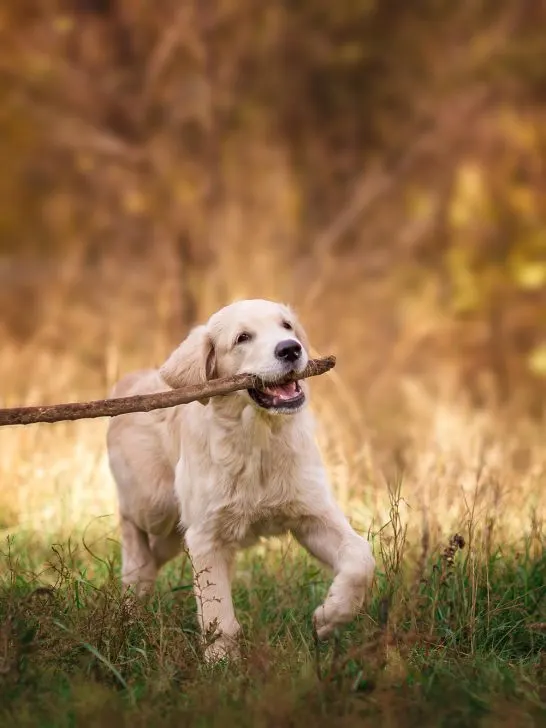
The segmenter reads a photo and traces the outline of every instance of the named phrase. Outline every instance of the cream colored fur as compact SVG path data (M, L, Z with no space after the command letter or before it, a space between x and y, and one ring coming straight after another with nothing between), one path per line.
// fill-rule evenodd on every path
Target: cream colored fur
M122 536L122 580L142 594L151 589L161 566L181 551L185 543L193 565L198 612L203 634L216 638L206 649L207 660L235 653L239 628L231 598L231 574L236 551L254 543L262 536L291 532L306 549L334 571L334 579L324 603L314 612L314 622L319 638L327 638L336 627L352 619L359 612L374 573L374 560L369 543L354 531L333 498L314 435L313 417L307 406L292 414L274 414L257 406L246 391L167 409L119 416L112 420L108 432L109 463L118 488ZM264 299L236 302L215 313L206 324L194 329L160 369L132 373L120 381L114 389L114 396L159 392L241 372L259 374L266 379L283 374L285 365L274 356L275 345L289 337L302 343L303 353L295 365L297 372L306 368L309 347L304 332L290 308ZM236 345L236 338L242 330L252 334L253 339ZM308 396L308 382L303 380L299 383Z

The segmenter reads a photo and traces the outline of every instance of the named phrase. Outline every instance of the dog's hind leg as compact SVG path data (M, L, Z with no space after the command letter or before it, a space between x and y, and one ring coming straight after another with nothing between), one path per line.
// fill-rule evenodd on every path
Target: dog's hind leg
M165 564L177 556L182 551L183 541L183 537L176 529L167 536L156 536L150 535L149 540L150 548L158 570Z
M152 591L158 572L158 566L150 547L148 535L127 518L122 515L121 521L122 555L122 583L125 588L134 588L136 595L142 596Z

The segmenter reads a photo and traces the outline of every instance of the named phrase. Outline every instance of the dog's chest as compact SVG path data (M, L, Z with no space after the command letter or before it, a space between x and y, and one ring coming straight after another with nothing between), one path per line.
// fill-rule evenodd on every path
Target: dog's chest
M283 534L290 530L296 522L299 509L298 503L291 493L287 492L283 495L274 493L268 489L262 493L246 494L238 493L221 504L216 511L214 529L222 542L236 544L242 546L250 545L262 536L271 536Z
M223 481L228 484L229 490L252 491L258 486L264 487L274 483L287 480L297 466L297 454L290 438L282 433L275 433L257 417L247 423L244 419L236 435L230 431L216 432L210 442L211 457Z
M282 438L259 436L241 441L238 450L232 446L229 457L224 462L222 468L223 498L216 512L216 530L223 539L243 545L251 543L261 536L277 535L288 531L296 520L300 507L297 489L299 464L296 451Z

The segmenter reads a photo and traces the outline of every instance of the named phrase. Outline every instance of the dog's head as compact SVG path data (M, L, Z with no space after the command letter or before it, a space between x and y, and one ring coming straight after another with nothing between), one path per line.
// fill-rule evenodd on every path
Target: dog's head
M245 300L226 306L211 316L208 322L192 330L188 336L160 369L162 377L170 387L177 388L204 383L210 379L243 373L254 374L270 382L292 372L299 373L305 369L309 360L307 336L297 318L290 308L281 304L264 300ZM244 397L256 407L272 414L295 414L305 405L307 388L303 380L285 385L235 392L233 396Z

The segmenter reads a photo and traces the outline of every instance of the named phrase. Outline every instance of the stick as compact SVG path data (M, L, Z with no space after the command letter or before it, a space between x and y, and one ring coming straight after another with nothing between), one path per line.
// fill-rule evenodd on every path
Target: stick
M212 380L204 384L159 393L98 400L88 402L0 409L0 427L38 423L51 423L103 417L111 417L134 412L148 412L152 410L167 408L210 397L228 394L238 390L264 386L264 380L256 375L246 374L239 374L235 376ZM275 384L284 384L295 380L321 375L334 367L336 362L335 355L319 359L310 360L305 370L297 376L293 373L282 378L275 380Z

